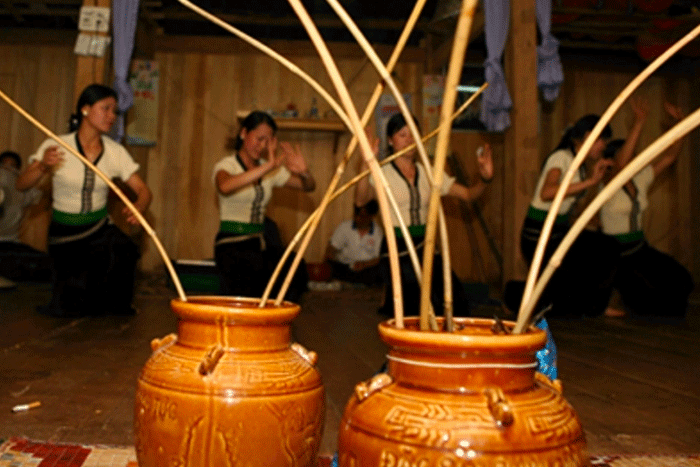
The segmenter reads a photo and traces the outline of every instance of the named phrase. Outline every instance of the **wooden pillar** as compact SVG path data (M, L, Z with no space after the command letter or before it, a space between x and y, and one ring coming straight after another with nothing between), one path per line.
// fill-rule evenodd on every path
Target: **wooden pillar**
M695 187L700 186L700 155L697 149L700 145L700 133L696 130L690 133L686 144L689 148L693 148L690 152L690 164L689 169L690 185ZM689 203L690 207L689 216L690 234L691 238L695 239L700 238L700 202L700 195L697 189L690 189ZM691 241L689 254L691 258L690 265L690 270L696 282L700 279L700 242L695 241ZM694 68L696 71L690 81L692 89L697 89L700 84L700 64L696 64ZM689 111L696 109L700 106L700 97L694 92L690 92Z
M76 55L76 70L74 92L74 97L73 101L76 102L83 89L89 85L94 83L107 84L109 66L111 54L109 52L112 48L108 46L107 51L102 57ZM83 6L90 6L107 7L111 9L112 0L83 0ZM90 32L90 34L99 35L109 35L112 33ZM111 14L110 16L110 25L111 23Z
M505 149L504 184L506 193L513 193L503 199L504 233L503 259L504 263L504 280L525 279L527 268L520 251L520 232L527 209L532 197L531 188L534 184L528 179L537 177L539 167L538 130L539 116L536 59L536 15L535 0L511 0L511 10L510 31L505 53L505 73L513 104L511 115L511 126L505 134Z

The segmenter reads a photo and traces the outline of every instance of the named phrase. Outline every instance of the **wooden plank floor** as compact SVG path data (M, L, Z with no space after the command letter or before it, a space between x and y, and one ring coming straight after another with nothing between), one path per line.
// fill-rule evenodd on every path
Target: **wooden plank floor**
M136 303L140 313L133 317L106 317L65 320L37 315L35 307L48 301L49 287L45 284L20 284L16 289L0 290L0 437L23 436L39 440L122 445L131 444L135 383L140 369L150 354L150 340L176 331L176 321L167 304L176 294L165 286L163 277L141 281ZM653 323L635 320L602 318L550 322L559 353L559 369L566 399L575 407L586 431L590 454L700 454L700 293L694 293L688 319L683 323ZM356 383L370 378L383 365L386 349L377 336L376 326L383 318L376 313L383 295L380 289L310 292L302 299L302 312L293 324L294 340L319 354L319 365L327 395L327 411L321 454L335 453L337 433L342 411ZM22 413L11 413L11 406L35 400L43 402L41 407ZM501 312L497 308L481 307L475 313L486 316Z

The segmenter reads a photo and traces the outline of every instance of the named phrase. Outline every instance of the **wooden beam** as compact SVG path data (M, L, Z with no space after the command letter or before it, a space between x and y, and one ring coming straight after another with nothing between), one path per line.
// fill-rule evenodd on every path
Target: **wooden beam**
M251 53L261 53L255 48L232 35L228 36L184 36L158 35L154 38L156 52L172 52L181 53L185 52L214 54ZM268 46L284 56L317 56L317 52L310 41L274 40L263 41ZM336 59L355 58L365 58L366 56L362 50L357 44L349 42L328 42L328 48ZM425 62L425 52L417 47L407 47L401 55L401 62ZM380 57L388 57L393 49L393 46L381 44L373 46Z
M52 29L24 28L0 28L0 43L5 44L30 45L45 45L49 44L55 46L64 46L70 44L71 46L75 43L77 32L71 31Z
M268 15L259 13L246 15L209 11L224 22L240 27L242 25L257 25L277 27L301 27L298 17L293 15L283 16ZM206 22L206 19L188 10L181 10L177 6L159 11L151 10L147 8L142 9L142 15L157 22L166 20L173 21L187 21ZM404 19L391 19L387 18L375 19L365 19L359 18L356 22L360 29L365 30L373 29L402 31L406 23ZM335 16L323 15L317 15L313 18L317 28L347 29L344 23ZM428 26L426 21L421 20L416 23L415 30L423 30Z
M511 124L505 135L504 174L505 193L512 193L511 197L505 197L503 202L504 228L503 256L504 262L504 279L524 279L527 270L520 251L520 232L525 215L533 194L527 188L535 183L527 183L529 179L538 176L539 161L538 124L539 120L536 57L536 45L537 41L535 0L511 0L511 9L510 32L505 55L505 73L512 99Z
M436 73L445 68L449 60L453 42L453 33L457 19L452 18L448 18L430 24L426 29L426 34L430 39L430 61L427 65L428 72ZM475 13L472 26L470 30L469 44L484 33L484 14L483 9L480 5ZM449 32L449 34L444 33Z

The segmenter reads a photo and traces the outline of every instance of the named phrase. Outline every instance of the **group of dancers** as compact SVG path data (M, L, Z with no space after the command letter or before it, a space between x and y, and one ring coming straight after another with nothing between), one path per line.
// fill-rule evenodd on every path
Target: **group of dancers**
M72 154L67 154L56 142L48 138L29 158L29 163L15 183L19 190L30 190L46 176L51 176L53 208L47 246L53 263L52 300L42 311L55 316L110 314L133 314L134 275L139 252L133 241L112 223L107 212L108 185ZM545 299L552 306L551 315L588 316L605 313L613 286L619 290L625 305L632 313L682 317L693 285L691 275L677 261L650 246L643 235L641 219L648 204L648 189L654 178L673 163L680 149L680 141L658 160L641 171L601 209L599 229L584 231L577 239L548 287ZM277 124L269 114L255 110L242 121L232 153L215 164L212 177L218 195L220 224L215 241L215 259L222 278L222 294L260 297L282 253L280 243L266 241L266 209L274 187L285 187L312 192L317 185L298 146L277 140ZM117 95L111 88L94 83L82 92L71 120L71 132L59 137L111 178L122 178L135 194L134 206L142 213L148 208L153 195L137 172L139 167L122 145L106 137L117 115ZM649 108L640 100L633 100L635 122L626 141L609 141L611 133L609 126L591 148L584 164L568 189L548 245L545 261L567 232L576 203L587 190L596 190L631 159ZM523 256L530 262L544 219L562 179L581 145L599 119L591 114L578 120L566 133L557 148L546 159L522 229L521 244ZM431 184L429 171L418 161L415 147L381 168L421 259ZM491 147L487 144L477 157L479 176L472 186L464 186L445 173L439 194L471 202L481 196L494 176ZM406 245L395 214L391 214L399 249L405 315L418 314L420 287L409 258L405 254ZM403 115L397 113L389 120L386 131L390 155L415 143ZM375 197L374 181L366 177L357 184L354 201L357 207L364 206ZM441 311L443 298L440 254L435 257L432 300L435 311ZM463 288L453 272L455 315L468 315L471 311ZM390 314L394 304L387 258L379 262L386 291L384 309ZM296 273L286 298L297 301L307 285L303 270ZM676 119L681 117L679 109L666 103L667 114ZM125 207L125 215L129 224L138 224L136 217ZM381 251L388 250L384 239Z

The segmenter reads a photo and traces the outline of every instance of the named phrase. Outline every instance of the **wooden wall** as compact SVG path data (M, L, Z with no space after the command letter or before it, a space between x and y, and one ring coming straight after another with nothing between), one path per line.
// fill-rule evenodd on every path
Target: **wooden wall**
M697 229L691 217L691 193L693 189L692 159L697 157L697 147L691 147L693 138L686 138L677 163L655 181L650 193L650 205L644 221L644 230L651 244L677 258L697 276L699 271L697 265L693 263L692 252L695 248L692 241L693 231ZM635 77L636 73L609 66L583 61L571 61L565 69L566 77L558 100L551 106L545 106L541 114L542 134L541 150L543 158L548 150L556 145L565 127L581 116L590 113L602 114L620 91ZM692 76L667 70L652 77L639 88L638 94L650 102L650 113L637 149L639 153L663 133L667 120L663 105L664 100L680 106L687 114L696 109L690 107ZM633 117L629 105L624 105L611 121L614 138L625 138Z
M45 45L28 45L20 46L16 44L4 45L0 43L0 89L13 100L52 131L64 134L68 129L68 119L74 108L73 91L75 75L75 57L71 48L65 46ZM18 152L25 162L46 137L22 116L3 101L0 104L0 151L11 150ZM42 184L45 195L39 204L30 208L21 233L24 241L37 248L45 250L48 224L50 219L49 210L50 204L48 184Z
M315 96L322 116L330 107L320 100L309 86L271 59L256 53L227 54L166 52L155 54L162 71L160 84L159 145L148 152L148 184L155 191L151 211L160 236L169 252L176 258L213 258L213 240L218 228L218 213L212 175L213 165L227 154L224 143L238 132L237 111L255 109L282 111L292 102L302 114L308 111ZM317 190L309 194L287 189L280 189L273 195L267 214L278 223L283 241L288 242L319 203L349 141L349 135L323 131L279 131L278 138L299 145L317 181ZM321 261L327 241L336 225L352 215L352 191L334 203L324 217L305 256L308 261ZM357 106L364 106L377 81L377 74L359 57L340 59L338 65L346 81L352 81L349 87ZM396 74L407 90L419 93L422 63L410 62L398 65ZM312 57L295 57L294 62L329 89L330 85L319 59ZM144 258L144 268L155 267L160 261L148 252ZM357 163L352 162L343 181L356 173ZM417 93L413 101L420 100Z
M237 111L256 108L280 111L293 102L302 114L308 110L315 92L306 84L272 60L240 45L182 47L171 42L157 46L154 57L161 69L157 146L152 148L134 147L129 149L142 166L141 172L155 196L147 217L172 258L204 259L213 257L213 240L219 223L212 174L213 165L226 154L225 141L238 130ZM456 156L470 176L476 176L474 150L486 140L494 146L497 177L477 205L466 208L451 200L445 203L450 228L453 265L458 275L466 281L498 283L505 279L490 245L502 252L504 243L519 240L504 237L503 208L514 188L531 193L540 167L516 175L516 187L504 187L503 161L518 154L505 154L503 135L455 131L452 144ZM3 45L0 40L0 87L55 132L64 132L73 106L74 58L71 45ZM543 104L533 117L539 120L541 138L539 144L542 158L554 147L564 128L585 113L601 113L636 73L630 70L591 66L578 62L565 62L565 81L559 99L553 104ZM678 164L655 184L646 228L652 244L678 258L699 277L700 270L691 253L697 249L692 241L698 230L692 221L691 186L695 177L690 168L699 164L690 145L686 144ZM344 153L350 135L315 131L280 131L280 139L299 143L317 180L317 191L307 194L281 189L273 197L268 213L278 224L284 241L289 241L318 203ZM643 90L653 106L641 147L660 134L663 98L685 106L691 97L691 75L665 75L652 78ZM349 45L340 47L338 65L358 106L363 107L379 77L356 49ZM42 135L4 103L0 107L0 146L20 152L25 159L44 140ZM338 199L324 217L304 258L311 262L319 261L335 225L351 215L351 193ZM420 114L422 53L410 50L394 73L403 91L413 93L416 113ZM331 87L323 67L308 45L287 44L284 53L326 87ZM45 248L47 203L31 210L24 232L24 240L37 247ZM163 263L149 239L143 239L142 270L161 270ZM625 107L612 122L615 137L624 135L631 114ZM352 162L343 180L356 173L357 164ZM482 216L491 238L486 236L478 215ZM329 107L317 98L322 115Z

